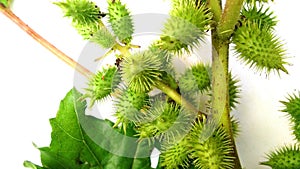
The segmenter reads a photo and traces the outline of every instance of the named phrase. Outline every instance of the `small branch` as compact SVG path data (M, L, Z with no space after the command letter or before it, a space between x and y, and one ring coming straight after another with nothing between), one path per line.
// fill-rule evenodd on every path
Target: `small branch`
M218 32L219 37L222 39L228 39L231 35L233 32L235 26L240 16L240 11L242 7L244 0L227 0L226 3L224 11L217 30Z
M222 9L220 0L209 0L208 2L208 6L213 14L213 19L217 24L220 21L222 13Z
M66 63L73 68L79 72L86 77L90 77L93 73L75 61L64 53L58 49L53 45L36 32L30 27L26 24L9 9L4 7L1 3L0 5L0 11L7 17L15 23L30 36L46 48L59 58L61 60Z
M185 107L189 110L193 112L197 112L199 116L199 117L206 116L207 116L207 114L200 111L196 108L184 98L176 91L175 90L171 88L167 85L161 82L157 82L156 87L171 98L177 103Z

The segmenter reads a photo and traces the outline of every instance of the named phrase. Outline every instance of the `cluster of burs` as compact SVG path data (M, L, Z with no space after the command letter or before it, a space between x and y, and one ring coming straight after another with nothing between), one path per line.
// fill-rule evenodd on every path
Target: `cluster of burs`
M65 16L72 19L72 24L83 38L97 44L108 51L107 55L111 54L115 56L117 61L115 65L105 66L90 79L84 97L91 100L90 105L109 97L113 97L115 109L116 122L113 127L120 127L126 132L127 126L134 124L138 139L147 139L150 144L154 144L161 152L159 166L165 168L192 168L215 169L232 169L234 165L232 154L233 149L228 135L221 126L216 126L209 137L202 139L202 130L207 127L210 113L211 79L212 70L210 65L201 62L193 64L182 73L176 72L173 63L174 58L191 55L193 50L199 46L208 32L215 28L212 13L208 7L206 0L173 0L169 18L165 22L160 37L145 50L134 49L138 46L131 43L134 27L133 19L128 8L119 0L108 0L107 12L94 3L88 0L67 0L55 3L63 10ZM287 73L285 57L286 53L280 40L273 31L277 21L271 10L264 6L267 0L247 0L244 4L240 14L240 18L230 40L234 47L236 56L257 71L263 71L267 73L281 71ZM300 166L300 153L297 145L289 147L285 147L268 155L268 161L261 163L275 168L287 168L291 169ZM294 126L294 133L299 140L300 136L298 128L300 120L300 98L293 94L284 104L287 108L283 111L290 113ZM238 81L229 73L229 98L230 110L234 109L238 102L239 92ZM238 135L238 122L232 118L234 136ZM160 89L159 94L153 94L154 89ZM205 107L201 113L198 109L200 105Z

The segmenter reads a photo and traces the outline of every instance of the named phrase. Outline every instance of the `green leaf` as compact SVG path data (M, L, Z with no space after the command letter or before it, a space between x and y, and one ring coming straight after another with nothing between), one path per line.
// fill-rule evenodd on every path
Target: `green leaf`
M39 148L41 155L41 162L45 168L54 169L89 169L93 168L114 169L130 169L150 168L150 155L152 147L147 144L137 143L133 137L136 133L132 125L128 126L126 136L124 134L120 128L112 128L113 123L107 120L103 120L90 116L85 116L86 102L79 101L82 96L83 95L74 89L72 89L61 102L56 118L50 119L51 127L52 125L51 142L50 147ZM28 161L24 162L24 166L38 169L40 167ZM142 157L140 159L132 157Z
M29 168L34 169L46 169L33 163L29 161L24 161L23 165L25 165L23 166Z
M101 166L101 161L100 161L107 152L96 146L92 140L88 139L81 127L79 122L78 113L84 113L86 104L85 102L79 102L76 100L82 95L74 89L69 92L66 96L64 100L62 100L56 118L50 119L50 123L52 127L52 132L51 136L52 140L49 149L40 149L41 153L42 162L44 166L48 166L51 168L57 168L59 162L65 168L78 168L85 164L92 166ZM88 156L92 158L82 158ZM54 162L56 159L58 162ZM75 106L75 101L76 103L76 109Z

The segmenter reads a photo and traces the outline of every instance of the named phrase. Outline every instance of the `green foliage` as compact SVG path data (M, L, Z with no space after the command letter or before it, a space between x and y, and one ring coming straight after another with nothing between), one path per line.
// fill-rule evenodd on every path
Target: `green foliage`
M272 71L278 71L276 72L282 71L288 73L284 66L288 63L285 60L285 49L283 49L282 43L269 28L270 27L263 26L259 23L255 22L245 21L242 26L238 28L234 34L232 41L235 45L234 48L238 57L251 67L255 67L259 71L265 70L268 74Z
M86 94L82 97L85 98L90 98L91 100L91 106L97 101L102 99L110 95L118 85L120 83L121 79L116 67L114 66L110 66L112 67L104 68L103 69L103 70L98 72L91 78L89 82L88 87L86 90Z
M264 162L260 163L263 165L269 166L273 168L274 169L299 169L300 167L300 150L297 144L293 146L285 146L275 151L270 153L268 156L268 160Z
M118 128L110 131L107 129L112 127L113 123L108 121L97 119L93 117L84 115L86 103L77 101L83 96L73 88L61 102L59 110L56 117L50 120L52 128L52 135L51 133L52 140L49 147L39 148L41 155L41 160L44 167L50 169L66 168L67 169L89 169L93 168L116 169L126 169L130 168L135 169L150 169L150 159L148 158L134 159L136 158L121 157L111 153L104 149L87 135L88 131L83 126L92 127L93 131L97 133L97 139L102 140L108 138L113 138L105 141L106 148L124 151L128 150L129 143L124 139L116 139L114 133L117 132L122 133ZM130 146L131 150L137 153L141 151L149 151L145 145L145 143L141 143L134 147ZM24 162L24 166L34 169L42 168L30 162ZM132 127L127 129L129 132L128 136L131 136L135 133Z
M93 36L90 40L95 43L106 49L111 48L116 44L116 40L114 36L103 26L102 26L97 30L99 31L95 32Z
M233 150L228 134L224 131L224 129L220 127L214 131L213 135L206 140L205 141L201 141L200 137L205 124L204 124L200 122L196 122L191 133L191 144L195 146L194 147L191 151L191 155L190 155L196 168L207 169L232 169L234 165L233 161L234 157L230 156Z
M23 165L25 165L23 166L29 168L34 169L44 169L44 168L33 163L29 161L24 161Z
M100 9L95 3L88 0L64 0L66 1L57 2L53 3L57 5L64 11L64 16L72 19L72 23L73 25L77 30L80 35L85 39L90 39L93 35L95 33L99 30L102 16Z
M293 122L293 133L298 141L300 141L300 107L300 93L297 94L299 95L294 94L289 96L287 99L287 101L281 101L281 103L283 103L285 107L282 111L288 113L289 116L291 121Z
M111 25L113 31L120 41L125 44L129 44L130 43L132 39L132 35L134 31L133 26L132 18L131 18L129 10L126 7L126 5L122 4L120 0L112 0L114 1L108 0L108 8L109 22Z
M180 54L184 51L191 52L192 47L199 45L200 41L204 38L206 29L208 30L212 15L205 6L199 3L196 4L194 0L189 0L177 1L177 0L173 2L173 7L170 13L171 16L165 24L162 33L160 40L157 44L159 46L163 49L179 54Z
M124 59L121 65L121 68L122 76L127 85L131 88L136 91L143 92L148 92L158 83L156 82L161 80L162 70L164 69L164 65L161 61L162 58L158 55L149 50L145 50L147 51L138 52L129 56L125 58Z

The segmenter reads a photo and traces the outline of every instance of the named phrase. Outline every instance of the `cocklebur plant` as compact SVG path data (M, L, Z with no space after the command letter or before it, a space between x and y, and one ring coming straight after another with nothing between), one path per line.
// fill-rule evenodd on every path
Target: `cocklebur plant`
M38 166L27 161L23 164L27 167L35 168L150 168L149 157L138 158L141 152L147 152L155 147L162 151L158 168L241 168L234 140L237 135L238 123L231 116L230 111L236 107L238 102L240 85L229 70L228 66L229 54L229 45L233 43L236 56L251 67L268 75L272 72L287 73L286 64L286 54L282 43L273 31L277 21L270 9L265 7L268 1L259 1L227 0L224 11L220 1L214 1L172 0L172 8L170 12L170 18L165 22L161 36L144 50L133 49L138 45L131 44L134 34L134 24L130 11L121 0L108 0L108 10L103 9L94 2L86 0L68 0L54 3L61 8L65 16L71 19L74 27L83 38L95 43L108 51L103 57L112 56L116 58L116 64L104 67L94 74L83 69L79 71L89 78L88 86L83 94L72 88L61 104L60 110L56 118L50 121L53 129L51 146L44 148L40 148L43 167ZM189 67L182 73L177 73L172 62L176 58L189 57L210 33L213 47L211 64L199 62ZM299 168L299 147L295 146L282 148L268 156L268 161L261 163L276 168ZM116 123L85 116L84 112L86 105L85 98L90 99L89 107L109 97L113 98L115 110ZM298 96L294 95L289 98L284 111L290 113L292 122L295 123L294 133L298 138L297 129ZM100 130L108 129L105 123L116 132L137 139L136 147L128 146L126 140L117 139L109 132L105 136ZM91 125L103 144L96 144L84 127L87 124ZM135 156L123 157L108 150L116 146L122 151L135 151ZM1 9L5 12L9 11L7 1L1 1ZM153 95L152 90L160 89L160 94ZM207 129L211 129L209 135L203 137L203 133L207 133ZM201 96L205 96L207 100L196 99ZM102 19L107 19L108 23L104 23ZM73 144L75 149L70 151ZM205 109L199 105L206 105Z

